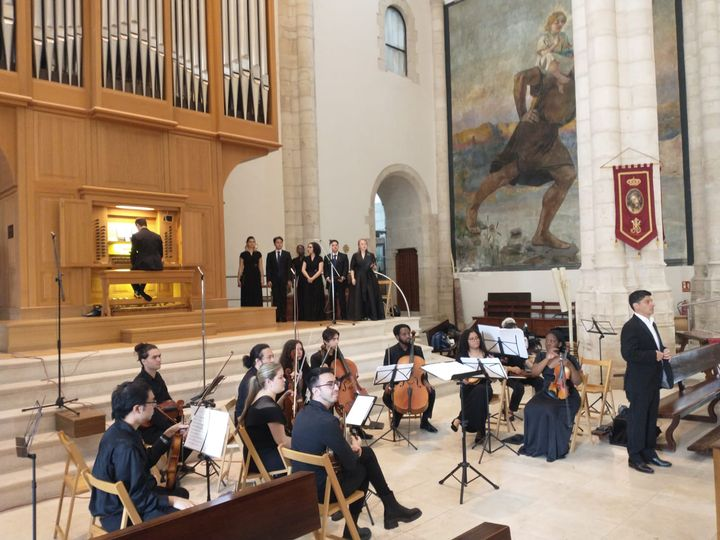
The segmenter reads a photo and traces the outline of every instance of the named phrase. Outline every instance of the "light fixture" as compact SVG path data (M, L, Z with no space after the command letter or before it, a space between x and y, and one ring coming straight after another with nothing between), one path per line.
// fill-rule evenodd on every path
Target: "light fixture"
M116 205L115 208L120 209L135 210L150 211L154 211L155 209L151 207L136 206L128 205Z

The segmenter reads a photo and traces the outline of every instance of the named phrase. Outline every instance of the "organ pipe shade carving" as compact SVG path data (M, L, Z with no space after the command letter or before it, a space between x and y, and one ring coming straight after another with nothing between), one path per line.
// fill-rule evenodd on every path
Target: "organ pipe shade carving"
M159 99L164 99L164 62L165 54L162 0L99 0L101 4L101 31L102 83L103 87Z
M15 37L15 29L16 25L15 12L15 0L0 0L0 69L14 71L16 62Z
M172 66L174 101L175 106L201 112L209 112L208 95L209 81L207 53L206 5L204 0L172 0L171 4L172 50Z
M266 0L221 0L224 112L228 116L264 123L268 123L268 106L270 98L270 86L268 56L268 43Z
M82 87L82 46L83 42L82 7L82 0L33 0L32 5L33 24L32 29L33 51L33 71L35 78ZM6 6L12 4L12 0L1 0L3 7L3 31Z

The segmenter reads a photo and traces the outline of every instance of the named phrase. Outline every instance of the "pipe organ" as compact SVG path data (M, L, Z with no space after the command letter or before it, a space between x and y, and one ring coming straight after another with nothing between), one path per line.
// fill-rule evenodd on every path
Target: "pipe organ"
M203 266L208 307L226 307L222 194L224 182L236 165L279 148L276 81L275 14L273 0L0 0L0 155L0 318L38 318L54 314L54 262L49 232L59 232L61 262L65 277L66 307L71 314L83 312L92 301L91 274L127 266L127 237L135 217L145 217L164 238L167 265L177 268ZM149 207L154 210L120 209L122 205ZM199 282L192 292L199 295Z

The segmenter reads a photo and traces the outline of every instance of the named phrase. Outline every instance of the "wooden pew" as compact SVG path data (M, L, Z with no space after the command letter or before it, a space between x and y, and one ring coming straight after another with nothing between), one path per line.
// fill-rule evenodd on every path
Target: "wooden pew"
M506 317L513 317L520 329L527 323L529 331L537 336L545 336L550 329L560 326L568 326L568 317L562 314L559 302L546 302L485 300L483 316L473 316L474 324L480 324L494 326L499 326ZM575 309L573 302L573 310Z
M222 496L215 500L99 537L104 540L121 539L144 540L195 538L205 540L237 540L265 538L297 538L320 528L317 492L314 472L301 472L234 493Z
M715 405L720 399L720 371L717 366L720 362L720 342L681 353L673 357L670 362L673 370L674 381L679 387L678 392L663 397L660 401L658 413L658 418L668 418L672 420L665 433L667 450L675 452L676 444L673 434L681 419L713 423L717 423L717 416L714 410ZM689 377L699 373L705 373L705 380L688 387L683 382ZM698 415L690 413L708 403L707 415ZM715 430L716 435L720 436L720 431Z
M511 540L510 528L506 525L499 524L488 522L483 522L483 523L453 538L453 540Z
M717 333L699 330L676 330L675 334L676 338L676 344L679 353L683 352L691 339L698 342L701 347L712 342L713 339L720 339L720 337Z

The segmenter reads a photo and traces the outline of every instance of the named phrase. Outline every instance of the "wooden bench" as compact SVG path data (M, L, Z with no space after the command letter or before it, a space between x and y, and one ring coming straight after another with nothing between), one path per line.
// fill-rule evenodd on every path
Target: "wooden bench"
M234 493L201 504L105 535L103 539L123 539L144 540L197 538L207 540L274 538L296 538L315 531L320 527L317 490L314 472L301 472Z
M483 316L473 316L474 323L493 326L500 326L503 320L508 317L512 317L520 328L527 324L529 331L538 336L545 336L550 329L560 326L568 326L568 317L562 314L559 302L546 302L485 300Z
M717 416L714 410L715 405L720 399L720 372L718 368L720 361L720 344L716 343L681 353L673 357L670 362L673 370L674 383L678 384L678 392L663 397L660 401L658 413L658 418L668 418L672 420L665 433L666 443L666 449L670 451L676 451L676 442L673 434L681 419L712 423L717 423ZM688 387L683 382L688 378L699 373L705 373L705 380ZM698 415L690 413L708 403L707 415Z
M192 312L192 303L191 298L192 286L196 273L196 268L183 269L179 268L176 269L166 269L159 271L135 270L93 270L93 279L98 280L101 291L101 303L104 316L112 316L112 306L121 304L136 303L141 305L156 302L172 302L177 303L178 307L182 307ZM179 295L158 298L150 303L129 299L115 300L110 298L110 285L131 284L133 283L178 284L180 288Z
M488 522L483 522L483 523L453 538L453 540L511 540L510 528L506 525L499 524Z
M675 332L676 340L676 345L678 348L678 352L683 352L691 339L698 342L701 347L710 343L715 339L720 340L720 335L717 333L699 330L679 330Z

